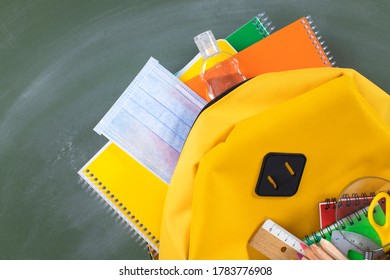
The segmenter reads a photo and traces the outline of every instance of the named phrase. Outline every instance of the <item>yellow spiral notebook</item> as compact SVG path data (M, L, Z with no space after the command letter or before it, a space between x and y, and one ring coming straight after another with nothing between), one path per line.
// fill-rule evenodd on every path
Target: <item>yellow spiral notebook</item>
M130 231L132 235L140 244L150 249L152 255L157 255L159 241L161 216L163 203L167 190L167 185L151 173L112 142L109 142L100 150L80 169L78 173L84 181L84 186L88 186L90 190L96 192L96 198L104 203L116 212L114 213Z

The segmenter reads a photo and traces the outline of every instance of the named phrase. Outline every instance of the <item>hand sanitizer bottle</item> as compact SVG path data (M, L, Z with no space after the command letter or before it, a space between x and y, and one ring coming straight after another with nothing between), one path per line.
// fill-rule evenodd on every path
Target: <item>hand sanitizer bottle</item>
M217 96L241 82L246 80L245 76L239 71L239 64L236 58L232 54L225 52L221 52L214 37L213 33L209 30L196 36L194 40L203 58L200 76L207 85L208 97L212 100Z

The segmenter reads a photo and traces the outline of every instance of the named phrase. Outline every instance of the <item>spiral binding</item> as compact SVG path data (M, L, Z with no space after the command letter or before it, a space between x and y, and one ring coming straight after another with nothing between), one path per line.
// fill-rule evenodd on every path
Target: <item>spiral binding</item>
M262 12L257 15L253 21L252 24L256 26L256 28L262 36L264 38L270 35L275 28L273 25L272 21L270 21L268 15L267 17L265 12Z
M326 198L325 201L326 204L325 209L326 210L344 207L350 207L365 206L363 207L369 206L370 203L372 199L377 193L373 192L371 192L368 194L363 192L359 195L358 193L344 194L341 197L337 203L336 198ZM384 200L380 200L379 203L385 203ZM386 192L390 195L390 190Z
M332 209L330 208L335 209L336 207L336 198L330 198L332 199L326 198L325 201L326 205L325 206L325 210Z
M319 31L318 31L316 26L313 25L313 21L311 16L310 15L305 18L307 19L302 19L301 23L304 24L304 27L307 31L308 36L312 41L312 43L317 51L318 54L326 67L333 67L337 64L336 63L333 57L334 56L328 56L331 54L330 51L327 51L328 47L323 40L321 42L322 36L319 36Z
M81 187L83 189L97 200L110 215L127 231L139 246L144 246L144 251L148 250L149 254L152 258L156 258L159 253L158 247L159 241L136 217L119 199L115 198L115 194L112 193L88 168L83 175L83 177L80 176L78 183ZM110 199L105 195L109 195ZM125 212L125 214L121 212Z
M362 220L362 216L363 214L366 218L368 215L368 213L366 208L362 208L362 209L343 218L339 220L338 220L333 224L322 229L319 229L318 232L313 233L309 235L305 236L305 241L310 244L319 242L321 238L326 239L326 235L331 235L334 230L345 230L348 222L351 225L355 224L352 218L353 217L357 218L357 222L363 221Z

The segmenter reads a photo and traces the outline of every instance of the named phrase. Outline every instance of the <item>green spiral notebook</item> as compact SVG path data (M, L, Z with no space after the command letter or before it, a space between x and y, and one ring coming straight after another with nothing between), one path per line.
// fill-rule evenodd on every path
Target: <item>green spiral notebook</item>
M367 211L369 207L366 207L349 215L324 228L305 237L304 241L309 244L316 243L321 237L331 242L332 236L332 232L336 230L340 230L359 234L369 239L375 243L379 246L383 245L379 236L375 230L371 225L368 219ZM384 224L386 220L386 217L384 212L380 205L374 206L374 217L375 221L379 224ZM359 259L359 255L354 258L351 259ZM348 256L350 259L351 257L349 254Z
M227 37L226 36L227 43L228 41L237 52L238 52L244 49L261 40L270 35L274 28L269 20L265 15L265 13L260 13L245 24L239 28Z

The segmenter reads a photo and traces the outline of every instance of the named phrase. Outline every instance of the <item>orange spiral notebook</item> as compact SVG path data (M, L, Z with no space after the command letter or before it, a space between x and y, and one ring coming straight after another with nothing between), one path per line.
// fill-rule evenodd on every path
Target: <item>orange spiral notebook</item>
M262 40L239 52L234 57L238 60L240 69L243 75L248 79L260 74L272 72L305 68L324 67L332 67L332 60L325 51L326 47L319 41L315 27L310 26L312 22L310 16L299 19ZM188 86L206 100L209 100L206 87L200 76L197 76L186 82Z

